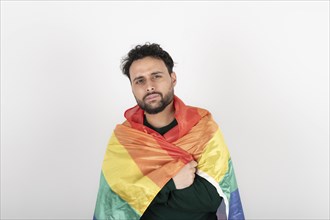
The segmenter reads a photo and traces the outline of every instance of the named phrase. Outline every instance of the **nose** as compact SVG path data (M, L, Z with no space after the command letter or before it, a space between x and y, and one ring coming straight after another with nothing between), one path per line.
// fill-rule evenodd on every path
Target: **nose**
M147 86L146 84L146 88L147 92L151 92L155 90L155 88L152 82L148 81Z

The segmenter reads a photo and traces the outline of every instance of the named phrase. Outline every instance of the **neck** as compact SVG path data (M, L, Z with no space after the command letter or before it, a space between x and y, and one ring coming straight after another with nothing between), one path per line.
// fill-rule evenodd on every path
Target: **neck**
M165 126L169 124L173 121L175 117L174 116L175 111L173 101L163 110L163 111L156 114L151 114L145 113L146 118L149 124L156 128L160 128Z

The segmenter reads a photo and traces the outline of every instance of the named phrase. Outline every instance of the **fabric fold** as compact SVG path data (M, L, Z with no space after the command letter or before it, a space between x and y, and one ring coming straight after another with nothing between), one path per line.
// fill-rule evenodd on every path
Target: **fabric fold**
M143 125L143 110L136 106L125 112L126 121L122 124L117 125L110 139L104 158L99 190L93 219L139 219L160 190L184 165L193 160L198 162L197 173L215 186L219 194L223 199L225 208L219 208L217 213L218 219L226 218L231 219L245 219L241 203L231 158L220 129L217 125L208 111L200 108L186 106L176 95L174 99L175 115L179 125L162 136Z

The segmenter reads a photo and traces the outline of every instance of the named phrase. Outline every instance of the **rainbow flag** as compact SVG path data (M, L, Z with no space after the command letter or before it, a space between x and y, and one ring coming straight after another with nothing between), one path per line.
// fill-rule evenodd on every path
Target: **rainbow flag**
M195 159L198 163L197 174L209 181L217 190L223 201L217 212L218 219L244 219L244 215L230 155L221 132L219 128L208 111L200 108L187 106L175 95L174 100L175 114L178 124L163 136L143 125L143 110L136 106L125 112L126 121L122 124L117 125L110 139L103 162L98 195L94 215L94 219L132 220L140 218L154 198L166 183L187 163Z

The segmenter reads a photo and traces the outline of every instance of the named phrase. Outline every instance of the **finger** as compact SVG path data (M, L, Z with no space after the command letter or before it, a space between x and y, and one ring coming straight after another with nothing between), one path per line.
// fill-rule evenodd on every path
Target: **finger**
M196 167L198 165L196 161L194 161L194 160L190 162L191 167Z
M192 174L196 172L196 168L192 167L190 167L189 170Z

